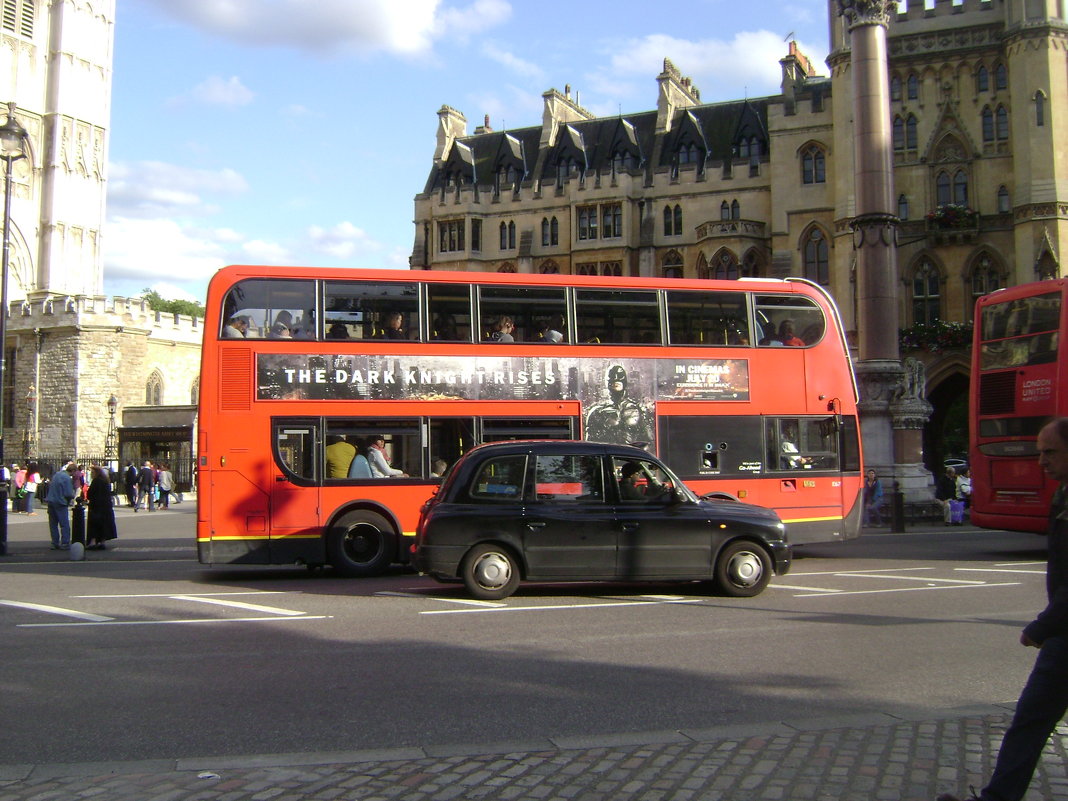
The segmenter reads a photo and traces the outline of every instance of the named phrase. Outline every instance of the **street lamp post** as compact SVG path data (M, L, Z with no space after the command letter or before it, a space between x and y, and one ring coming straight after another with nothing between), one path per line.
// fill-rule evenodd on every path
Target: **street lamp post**
M6 333L8 313L8 277L10 258L10 242L12 175L14 162L25 157L28 143L28 134L15 118L15 103L9 103L7 119L0 127L0 158L5 164L2 263L0 275L0 468L4 465L4 440L3 431L5 423L4 388L8 381L6 357ZM0 481L0 555L7 555L8 503L10 479Z
M33 461L36 459L37 444L36 427L36 415L37 395L36 386L31 383L28 388L25 399L26 403L27 418L24 445L24 455L26 462Z
M109 471L116 471L118 466L114 463L116 459L116 414L119 403L118 398L112 393L107 402L107 406L109 414L109 424L105 442L105 449L104 458Z

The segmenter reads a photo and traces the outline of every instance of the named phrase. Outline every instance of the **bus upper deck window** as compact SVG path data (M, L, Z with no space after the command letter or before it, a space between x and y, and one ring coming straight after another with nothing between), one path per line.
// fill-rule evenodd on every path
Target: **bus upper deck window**
M762 346L811 346L821 341L826 331L826 321L822 310L812 299L799 295L762 295L756 297L756 320L759 336L756 342Z
M315 286L313 281L277 279L249 279L237 283L224 298L220 338L277 339L312 339L316 338L315 317Z
M500 341L503 333L500 329L504 319L510 320L513 327L508 334L514 342L544 342L547 328L551 319L566 320L567 311L565 289L558 287L509 286L482 286L478 288L479 304L482 322L479 338L483 341Z
M324 335L326 339L360 339L419 340L420 323L417 285L412 283L359 281L331 281L326 284L324 303Z
M584 343L615 344L661 344L660 317L656 295L654 291L622 290L578 289L576 293L576 313L577 341Z
M667 293L668 323L670 345L745 346L751 344L745 292L729 292L673 291Z

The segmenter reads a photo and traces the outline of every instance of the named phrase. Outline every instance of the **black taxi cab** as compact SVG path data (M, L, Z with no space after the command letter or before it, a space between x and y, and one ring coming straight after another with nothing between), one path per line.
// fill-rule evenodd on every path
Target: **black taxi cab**
M547 440L485 444L471 449L450 468L438 492L423 506L412 550L413 567L442 581L462 580L471 596L492 601L512 595L520 580L569 581L613 580L634 581L708 580L719 594L744 597L760 594L773 576L788 572L792 556L784 525L774 511L726 498L700 499L659 460L638 447L587 442Z

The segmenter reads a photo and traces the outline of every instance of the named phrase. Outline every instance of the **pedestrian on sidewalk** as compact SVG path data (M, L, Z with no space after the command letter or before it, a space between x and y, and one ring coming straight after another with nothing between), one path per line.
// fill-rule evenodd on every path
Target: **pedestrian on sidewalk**
M138 512L143 498L145 502L147 511L154 511L154 492L156 484L156 475L151 462L146 460L139 472L138 477L138 495L135 502L134 511Z
M1068 710L1068 567L1068 417L1060 417L1043 427L1037 437L1038 461L1043 470L1060 485L1053 498L1049 519L1046 581L1048 601L1046 608L1022 630L1019 640L1021 645L1040 649L1033 668L1020 696L1012 721L1002 741L993 773L987 785L977 797L973 792L969 799L981 801L1022 801L1047 740ZM937 796L937 801L961 801L949 793Z
M41 482L41 478L38 467L37 462L30 462L27 468L23 485L24 494L23 498L24 506L24 510L28 516L36 515L34 504L38 486Z
M173 489L173 477L168 463L161 463L158 475L159 500L158 503L158 508L169 508L169 497Z
M45 499L48 510L48 519L52 545L53 550L66 550L70 549L71 531L69 508L75 497L72 477L75 467L74 462L70 462L53 476Z
M867 469L863 493L864 504L862 526L883 526L882 515L882 506L884 498L883 486L874 469Z
M129 507L136 507L138 473L138 469L128 460L124 476L125 486Z
M946 467L943 476L936 480L936 485L935 498L943 505L944 523L946 526L950 526L952 522L952 503L956 497L956 472L953 467Z
M95 467L88 491L87 550L104 550L106 541L117 537L117 530L115 520L109 473L106 467Z

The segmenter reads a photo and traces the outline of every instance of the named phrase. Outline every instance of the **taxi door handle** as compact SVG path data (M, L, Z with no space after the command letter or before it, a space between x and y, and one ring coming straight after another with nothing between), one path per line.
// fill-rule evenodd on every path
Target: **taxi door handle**
M526 524L529 529L533 531L539 530L544 528L546 524L543 522L527 522Z

